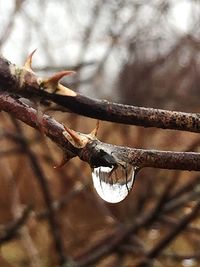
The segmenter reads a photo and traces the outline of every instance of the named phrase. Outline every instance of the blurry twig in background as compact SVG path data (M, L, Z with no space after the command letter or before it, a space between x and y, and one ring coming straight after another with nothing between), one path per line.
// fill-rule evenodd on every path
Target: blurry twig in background
M10 15L9 21L8 22L1 36L0 37L0 47L2 47L2 46L6 41L9 37L14 26L14 22L18 12L19 12L23 4L26 0L16 0L14 1L15 3L13 11Z
M137 265L135 266L138 267L144 267L151 266L151 260L152 260L159 256L160 254L166 246L168 246L169 243L176 238L178 234L186 228L188 224L192 222L198 215L198 213L200 209L200 201L198 201L194 206L191 211L191 212L184 216L174 228L163 238L148 252L145 259Z
M25 136L24 135L21 127L19 123L13 118L13 122L16 128L17 132L21 134L21 139L19 145L23 148L29 159L34 173L40 185L41 191L42 191L46 206L47 206L48 210L48 221L51 232L58 258L58 261L61 266L67 262L67 256L64 250L64 246L63 244L61 235L58 224L58 220L53 209L52 208L52 199L47 180L41 168L36 156L35 155L30 149Z
M0 243L3 244L5 242L9 241L15 237L16 237L21 227L25 224L32 209L30 208L32 207L26 207L22 212L21 216L20 217L15 219L15 220L8 224L3 226L1 225Z

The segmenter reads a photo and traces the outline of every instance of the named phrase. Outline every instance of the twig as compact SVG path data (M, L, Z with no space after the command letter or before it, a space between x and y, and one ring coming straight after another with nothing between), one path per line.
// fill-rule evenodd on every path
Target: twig
M15 155L16 154L20 154L24 153L23 149L17 148L12 148L8 150L0 150L0 157L11 156Z
M178 234L184 230L188 225L190 223L198 216L198 213L200 209L200 201L198 201L193 208L191 212L183 217L177 225L175 225L173 229L163 238L148 252L144 260L143 260L135 267L145 267L150 266L151 262L151 260L157 258L160 254L167 246L170 242L176 238Z
M189 181L185 184L181 186L174 192L170 195L170 200L176 199L177 198L182 195L191 191L194 191L194 188L200 184L199 175L197 175L197 176Z
M100 242L94 247L91 249L80 255L74 259L77 263L76 267L84 267L89 266L97 262L102 258L115 251L118 246L120 245L141 227L145 225L148 221L151 215L149 214L142 214L144 215L140 217L135 220L134 224L128 227L119 227L116 231Z
M3 243L11 240L17 234L20 229L25 223L31 211L31 207L26 207L28 208L25 208L20 217L13 222L9 225L5 227L4 231L1 235L0 233L0 244L4 244Z
M149 228L151 224L155 222L157 218L164 209L166 204L167 204L168 196L170 192L174 185L174 182L177 180L172 176L170 180L169 180L160 196L157 201L154 208L153 208L151 213L151 217L148 222L148 226Z
M58 199L58 200L53 201L51 204L52 209L55 211L57 211L63 208L64 207L66 207L69 202L76 196L82 192L87 188L87 185L80 185L82 184L75 186L72 191ZM38 212L35 214L37 219L40 220L46 219L49 215L49 210L45 210Z
M39 72L58 72L63 70L64 69L72 69L76 71L80 71L79 70L86 67L95 65L98 62L93 60L89 61L87 61L79 63L80 64L72 65L67 65L51 66L39 67L35 67L35 70Z
M189 254L183 254L167 253L163 253L161 256L162 258L167 259L171 259L171 260L179 262L185 260L190 260L188 259L195 260L199 260L200 258L200 252L198 251L199 252L194 253L196 252Z
M163 216L159 217L159 221L161 221L161 222L169 225L170 226L174 226L178 224L179 222L179 220L175 218L171 217L167 215L161 215ZM196 226L191 226L189 225L186 230L189 232L194 233L199 235L200 233L200 227Z
M84 267L99 261L103 257L115 251L128 239L132 236L135 235L138 230L144 227L149 227L149 224L152 223L152 218L154 221L157 217L158 222L161 218L165 218L165 213L168 212L173 211L173 206L168 205L168 202L162 204L159 211L157 204L153 209L146 213L144 213L134 221L134 223L130 226L118 229L108 237L104 239L98 244L90 250L75 258L78 267ZM194 207L191 213L187 214L184 218L177 222L172 221L173 226L174 226L170 233L163 239L150 251L144 254L148 257L143 261L138 263L138 267L148 266L153 258L158 256L167 245L183 230L187 227L189 227L189 223L198 216L198 212L200 208L200 200ZM195 231L195 228L190 230ZM141 265L146 264L148 265Z
M20 143L22 147L26 152L27 156L29 159L34 173L40 185L41 190L49 213L48 214L48 220L50 228L53 238L55 247L58 257L59 265L62 266L67 263L67 256L65 255L64 246L62 242L62 238L59 230L58 223L56 219L55 213L52 207L52 199L47 180L34 153L30 150L21 128L17 121L14 121L16 127L22 138Z
M14 8L11 14L10 15L9 20L6 26L2 27L4 28L4 30L0 38L0 47L4 44L9 37L12 31L14 25L15 19L21 8L24 1L25 0L15 0L14 7Z
M200 190L197 186L195 189L188 192L182 195L178 196L176 197L178 198L170 199L166 204L165 202L165 206L163 210L166 213L174 211L172 210L176 210L181 207L182 207L188 203L188 202L193 201L199 199L200 194Z

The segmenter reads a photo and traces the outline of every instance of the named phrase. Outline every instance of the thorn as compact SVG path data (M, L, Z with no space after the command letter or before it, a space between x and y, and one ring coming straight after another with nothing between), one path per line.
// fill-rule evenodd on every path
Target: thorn
M53 85L57 86L56 85L58 84L59 80L63 78L65 76L71 75L75 73L76 72L69 70L70 71L65 70L67 71L61 71L56 73L46 80L45 83Z
M99 120L97 120L95 129L89 134L90 136L94 138L95 136L96 138L97 134L99 127Z
M61 71L56 73L50 77L46 79L42 79L40 82L42 83L44 88L50 93L58 93L66 95L71 95L76 96L76 94L70 89L60 84L59 81L61 79L65 76L70 75L76 72L70 70L68 71Z
M61 84L58 84L57 86L57 90L56 94L70 96L75 96L78 94L76 93L72 90L66 87Z
M86 134L79 133L71 129L64 126L65 130L64 132L63 130L63 134L65 137L74 147L79 148L84 148L87 144L88 143L90 138L89 135L84 135Z
M70 159L74 157L73 155L70 155L70 153L64 153L63 157L60 163L52 167L55 169L58 169L64 166Z
M24 67L25 69L31 72L33 72L32 67L32 58L37 49L33 50L32 52L28 57L25 62Z
M75 131L71 129L66 127L67 126L64 126L65 130L63 133L63 135L67 138L70 143L76 147L81 148L85 146L87 144L88 138L83 136L82 138L76 131Z

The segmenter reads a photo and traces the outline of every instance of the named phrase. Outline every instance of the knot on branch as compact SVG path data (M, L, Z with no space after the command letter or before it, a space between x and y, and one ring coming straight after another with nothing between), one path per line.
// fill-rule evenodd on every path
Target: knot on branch
M99 166L108 167L117 167L119 163L117 161L114 156L110 153L103 149L102 144L97 138L97 134L99 126L99 122L98 120L95 128L92 132L88 134L84 134L79 132L77 132L65 126L64 125L65 131L64 129L63 134L69 143L78 151L77 153L80 159L84 161L88 162L91 167L92 168L101 167ZM71 159L68 155L67 151L64 159L66 160L62 162L62 165L66 163L67 161Z

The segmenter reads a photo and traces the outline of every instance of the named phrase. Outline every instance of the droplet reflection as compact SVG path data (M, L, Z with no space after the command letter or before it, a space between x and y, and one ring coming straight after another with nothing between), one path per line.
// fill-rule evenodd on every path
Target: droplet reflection
M117 168L113 166L114 167L103 167L103 166L96 168L93 169L92 174L93 183L96 190L100 197L104 200L111 203L117 203L125 199L126 197L129 193L132 187L134 181L135 173L135 168L130 165L126 167L119 165L118 164Z

